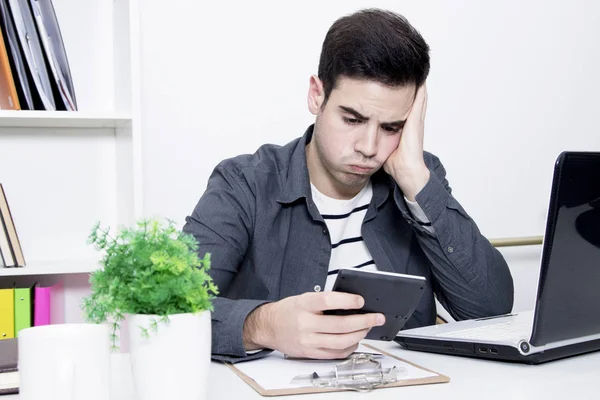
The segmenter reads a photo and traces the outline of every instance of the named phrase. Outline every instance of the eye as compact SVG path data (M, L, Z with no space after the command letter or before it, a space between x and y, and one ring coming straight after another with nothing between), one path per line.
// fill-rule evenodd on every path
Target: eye
M392 133L397 133L401 131L402 129L403 128L399 127L386 126L382 128L387 132Z
M343 117L344 122L350 125L356 125L362 123L362 120L355 118L353 118Z

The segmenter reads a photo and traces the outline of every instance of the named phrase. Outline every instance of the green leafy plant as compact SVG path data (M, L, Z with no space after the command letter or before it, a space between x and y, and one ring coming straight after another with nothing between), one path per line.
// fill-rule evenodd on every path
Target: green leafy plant
M172 220L165 224L155 219L143 219L131 228L122 228L114 237L110 235L110 228L102 229L99 222L94 225L88 241L105 254L101 262L103 268L93 272L90 277L91 294L84 299L82 307L87 321L95 323L110 323L112 328L112 344L115 348L121 323L127 314L142 314L156 316L148 327L141 327L143 335L148 336L150 331L157 331L159 322L168 322L169 315L184 313L195 313L207 310L213 311L212 300L218 293L218 289L207 272L210 268L210 253L206 253L202 259L197 256L198 244L194 237L176 229Z

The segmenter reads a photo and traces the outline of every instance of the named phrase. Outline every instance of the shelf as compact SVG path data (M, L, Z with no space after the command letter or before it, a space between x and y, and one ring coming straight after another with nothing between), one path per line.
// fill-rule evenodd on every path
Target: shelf
M83 112L79 111L74 112L60 111L11 111L5 110L0 112L0 128L110 128L127 127L131 126L131 118L123 115L117 115L110 113Z
M70 274L83 274L92 272L100 268L100 264L96 261L90 260L69 260L65 261L34 262L28 263L26 267L16 268L0 268L0 278L14 276L43 275Z

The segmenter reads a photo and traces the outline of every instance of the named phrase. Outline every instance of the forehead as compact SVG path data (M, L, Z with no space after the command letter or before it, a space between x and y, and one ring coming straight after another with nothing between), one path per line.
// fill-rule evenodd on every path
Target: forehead
M412 105L415 97L416 89L416 85L410 84L403 86L392 87L372 80L356 79L345 77L340 77L336 85L331 92L328 102L330 102L336 107L341 105L351 107L359 111L368 112L366 111L392 113L395 115L407 113Z

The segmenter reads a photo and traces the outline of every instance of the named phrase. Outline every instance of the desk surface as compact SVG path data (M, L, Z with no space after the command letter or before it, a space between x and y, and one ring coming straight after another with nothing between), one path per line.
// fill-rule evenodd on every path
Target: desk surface
M446 400L461 399L490 399L512 400L541 398L548 399L598 399L600 395L600 352L566 359L535 366L481 360L451 356L438 355L402 350L395 343L367 342L402 358L451 377L450 383L419 386L379 389L367 394L348 392L341 392L313 395L292 396L299 399L312 398L338 400L345 399L349 396L358 396L362 399L376 398L379 400L404 398ZM225 366L218 363L212 363L209 377L208 400L230 399L264 399ZM114 386L118 387L117 395L111 400L125 400L132 399L131 382L123 378L126 374L118 373ZM127 355L123 355L116 369L122 370L128 362ZM19 400L18 394L10 396L0 396L0 400Z

